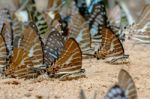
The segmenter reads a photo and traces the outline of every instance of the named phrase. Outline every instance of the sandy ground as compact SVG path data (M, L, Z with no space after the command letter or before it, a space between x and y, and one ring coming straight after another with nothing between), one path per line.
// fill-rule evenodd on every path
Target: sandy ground
M80 89L82 88L85 92L87 99L93 99L94 95L95 92L96 94L97 99L103 99L104 96L109 88L113 85L114 85L117 80L118 72L119 74L120 69L124 68L125 69L131 74L136 84L139 99L150 99L150 47L146 47L141 45L135 45L135 47L131 41L127 41L125 45L126 51L126 53L130 55L130 64L126 65L112 65L105 63L102 61L98 61L95 59L89 59L83 60L83 66L86 70L86 78L82 78L77 80L68 81L48 80L46 79L39 82L35 79L31 80L15 79L4 79L0 78L0 99L78 99Z

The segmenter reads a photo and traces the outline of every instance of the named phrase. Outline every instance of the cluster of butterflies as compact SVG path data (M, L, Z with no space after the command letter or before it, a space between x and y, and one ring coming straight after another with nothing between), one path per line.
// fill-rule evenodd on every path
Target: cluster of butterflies
M23 22L19 20L23 18L18 15L20 9L14 13L15 12L11 13L8 9L1 9L0 12L0 70L1 74L8 77L23 78L34 78L46 73L50 77L58 78L61 80L68 80L81 77L85 77L85 71L82 67L82 58L94 58L106 60L107 63L114 64L124 64L128 63L128 55L126 55L123 46L122 41L124 41L124 34L120 34L118 31L118 28L110 24L107 17L104 3L100 0L94 0L88 5L84 2L80 2L83 0L70 0L71 10L69 14L66 12L62 13L61 9L65 9L65 6L62 0L50 0L51 10L41 12L37 10L34 0L27 0L23 5L22 10L20 14L26 13L28 16L27 21ZM122 70L119 75L119 83L110 89L107 95L106 94L106 99L136 99L136 92L134 83L130 75L126 71ZM133 88L133 93L131 92ZM118 97L116 98L111 98L113 97ZM117 98L119 97L124 97L122 98Z
M85 57L95 57L98 59L107 59L107 62L113 64L128 63L126 60L129 56L124 54L124 49L120 39L115 33L115 29L109 25L106 14L105 7L103 1L99 1L94 4L91 13L87 11L84 1L80 6L80 2L76 0L71 2L72 6L72 11L70 16L66 15L61 15L60 9L61 3L58 3L62 0L54 1L53 2L54 7L47 13L38 11L35 5L35 1L33 0L24 3L25 8L21 8L28 14L28 22L22 22L18 20L18 11L11 14L8 9L1 9L0 12L1 31L0 35L1 45L0 53L1 53L0 63L1 73L8 77L27 78L31 78L39 76L43 73L47 73L51 77L60 78L60 80L73 79L71 78L85 77L84 73L85 71L82 67L82 59Z

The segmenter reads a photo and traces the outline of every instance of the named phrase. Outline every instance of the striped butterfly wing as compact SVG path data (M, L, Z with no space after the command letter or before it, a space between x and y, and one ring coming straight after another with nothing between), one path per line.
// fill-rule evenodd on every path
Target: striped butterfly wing
M1 25L2 23L1 33L3 36L6 43L6 46L8 50L8 57L6 58L9 58L11 56L13 47L12 45L13 43L13 39L12 41L13 37L12 26L12 22L9 11L8 9L2 9L0 12L0 17L1 15L0 20Z
M28 55L31 59L34 65L34 67L41 67L39 66L43 65L43 52L41 39L38 34L37 31L36 25L32 22L30 22L30 23L25 29L23 33L23 38L21 42L20 47L26 50L27 52L28 50Z
M20 42L23 29L23 23L21 22L16 18L14 18L12 23L13 23L12 27L13 31L13 47L16 47L14 48L18 47Z
M13 54L11 55L13 55L11 59L11 62L5 71L4 74L9 77L17 77L22 78L23 75L28 75L28 70L25 71L20 73L16 73L20 70L26 69L29 65L29 67L32 66L33 66L33 64L31 60L30 60L28 56L28 52L27 52L22 48L14 48L13 50Z
M84 54L82 55L91 53L93 52L91 46L91 37L89 27L87 23L86 23L84 18L82 17L78 11L73 11L71 18L71 21L69 25L69 33L70 31L69 35L70 33L69 37L75 38L77 42L78 42L83 53Z
M34 4L29 4L28 8L27 9L29 16L30 19L34 22L35 22L36 26L38 30L38 33L42 39L43 40L45 36L46 34L47 36L48 30L48 25L43 14L37 11L37 10Z
M73 9L70 22L69 23L69 37L76 38L80 32L82 28L82 27L85 23L85 20L80 14L75 6L74 4Z
M116 56L120 56L124 55L124 49L122 44L119 39L110 28L104 27L102 29L102 47L99 49L100 50L96 52L96 57L99 58L106 59L104 58Z
M126 71L122 69L119 74L119 76L118 80L119 80L118 84L115 85L111 88L110 88L105 97L105 99L137 99L137 94L135 84L132 78L127 71Z
M146 5L142 13L141 14L141 15L138 20L137 24L134 25L134 33L131 34L131 38L136 41L136 43L144 44L145 45L149 45L150 43L150 27L149 29L150 25L149 23L150 21L150 17L149 19L150 13L150 9L149 11L150 7L150 4L149 4L147 5Z
M150 25L149 26L150 19L149 15L150 17L150 9L149 11L150 7L150 4L147 4L144 8L138 20L137 21L136 29L140 29L145 28L145 29L149 27Z
M64 49L64 38L61 33L60 33L57 31L52 31L49 35L47 39L46 44L44 46L44 62L46 65L47 66L51 66L58 58Z
M132 39L136 41L136 43L147 45L150 45L150 31L146 31L148 32L140 32L137 34L132 35Z
M6 45L4 39L2 35L0 35L0 74L4 72L3 71L5 68L7 64L7 50Z
M76 38L77 43L78 42L82 52L82 55L86 57L87 56L88 56L94 55L94 49L91 45L91 37L89 29L86 23L84 26L83 24L82 30L81 28L80 32Z
M101 45L101 40L102 36L101 35L102 27L103 25L107 25L107 18L105 8L103 1L99 1L101 2L96 2L98 3L94 4L92 11L91 15L90 13L89 23L89 27L91 32L92 42L92 47L96 47L95 48L96 51Z
M68 75L72 75L71 78L73 77L73 78L76 77L80 77L80 72L81 74L85 71L82 69L81 70L82 66L82 53L78 44L73 38L71 38L67 40L65 44L65 47L63 52L60 56L58 60L49 68L48 69L48 70L54 77L61 76L62 80L65 74L66 77L66 75L70 76ZM70 79L70 78L66 78L69 79Z
M20 44L18 48L14 48L13 53L12 60L11 58L11 63L8 68L7 70L6 68L5 75L13 77L26 78L35 77L33 76L38 76L38 74L33 70L31 69L34 68L38 68L43 65L43 52L41 42L39 36L35 30L33 29L33 25L36 26L32 23L29 24L31 25L26 26L23 32L22 37Z
M125 91L126 95L128 98L129 99L137 99L137 93L135 84L131 76L127 71L122 69L119 74L118 78L119 82L118 83L121 88Z

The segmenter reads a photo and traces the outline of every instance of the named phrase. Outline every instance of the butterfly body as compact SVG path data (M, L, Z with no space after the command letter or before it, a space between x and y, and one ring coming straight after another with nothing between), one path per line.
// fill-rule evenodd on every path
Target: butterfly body
M74 78L83 77L84 75L84 69L81 69L82 65L82 53L78 44L73 38L71 38L67 40L65 44L65 47L63 52L57 61L49 68L48 69L48 70L54 77L61 76L60 79L61 80L71 79Z

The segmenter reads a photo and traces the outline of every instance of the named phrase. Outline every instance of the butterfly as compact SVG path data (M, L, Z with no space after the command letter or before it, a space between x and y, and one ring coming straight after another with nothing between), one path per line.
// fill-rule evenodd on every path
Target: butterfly
M137 99L137 93L135 84L132 78L128 72L126 70L122 69L119 74L118 79L118 83L111 88L109 90L106 95L104 99Z
M124 33L127 34L129 38L135 41L136 41L136 43L144 44L145 45L149 45L150 43L150 27L149 29L150 25L149 23L150 21L150 17L149 19L150 13L149 8L150 10L150 4L148 5L146 5L143 10L137 22L129 27L122 32L126 32Z
M82 68L82 53L80 48L78 44L75 39L71 38L69 38L65 43L65 47L62 54L59 57L54 64L47 69L47 72L48 70L50 76L52 77L59 78L61 80L70 80L75 78L84 77L86 76L84 74L85 70L80 68Z
M43 13L42 13L38 11L37 10L37 9L34 4L36 3L34 2L30 2L32 3L27 6L27 10L29 15L29 19L34 22L35 22L37 29L38 29L38 33L42 39L43 41L44 39L48 34L47 34L49 31L48 27L49 28Z
M119 39L111 29L105 26L103 26L102 29L102 34L101 32L102 36L102 44L101 48L97 51L95 53L95 57L98 59L106 59L106 62L113 64L121 64L128 63L126 59L129 58L127 57L129 56L124 54L124 49L122 44Z
M8 54L7 49L3 35L2 35L0 31L0 73L3 73L4 70L7 65L7 56Z
M6 58L9 58L11 56L13 47L12 44L13 46L13 39L12 41L13 37L12 24L12 20L8 9L4 8L6 9L1 9L0 12L0 22L2 22L1 25L2 26L1 30L1 34L3 35L6 45L8 52L8 57Z
M119 74L118 77L118 83L114 85L114 86L110 88L104 97L104 99L138 99L137 94L136 87L134 82L132 78L128 72L126 70L122 69L121 69ZM79 97L79 99L86 99L86 97L84 91L81 89ZM95 92L94 97L93 99L98 99L96 98L96 94Z
M88 18L89 26L91 35L92 45L90 46L94 47L94 48L96 52L101 45L101 40L102 36L101 35L102 27L103 25L107 25L107 20L108 22L107 18L104 4L102 1L100 1L94 4L91 12L90 15L89 20Z
M36 27L34 23L32 22L30 22L29 25L25 26L19 46L13 49L13 53L12 55L11 62L5 71L5 75L8 76L12 77L25 78L31 78L39 76L37 75L39 74L34 71L34 68L38 68L42 66L43 64L43 53L42 44L38 34L37 35L37 30L35 30L35 26Z
M91 37L89 28L88 23L87 24L85 20L77 10L76 12L77 8L74 6L75 7L73 11L72 12L71 19L69 25L69 37L75 38L78 43L79 43L82 53L82 55L89 55L94 53L94 50L92 50L91 45Z
M51 66L56 60L57 58L58 60L58 58L62 52L64 48L64 44L65 40L62 34L59 32L55 30L53 31L51 31L51 32L48 36L46 43L43 48L44 50L44 62L47 67Z

